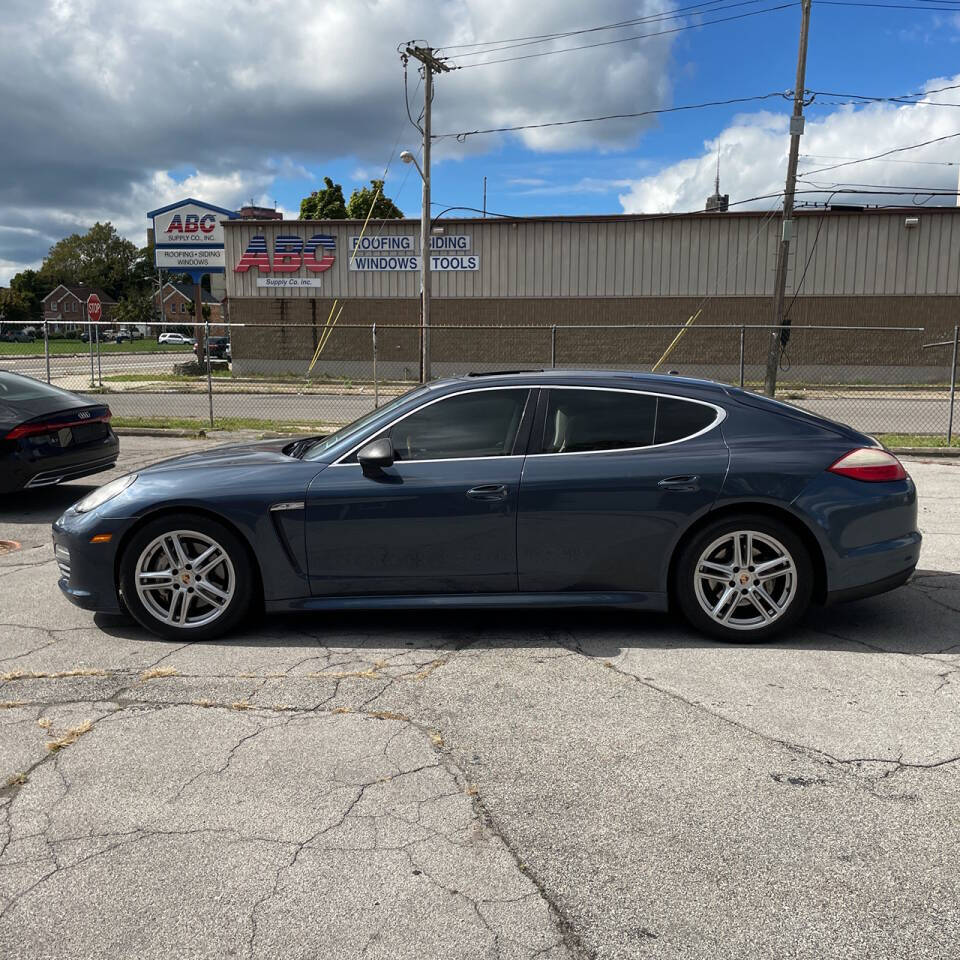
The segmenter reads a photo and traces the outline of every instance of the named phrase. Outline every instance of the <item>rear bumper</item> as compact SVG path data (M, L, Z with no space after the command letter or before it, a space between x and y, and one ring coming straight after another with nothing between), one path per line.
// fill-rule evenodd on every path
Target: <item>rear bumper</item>
M119 454L119 440L111 429L103 440L74 449L57 450L53 453L31 449L22 445L0 458L0 492L8 492L54 485L112 469L116 464Z
M793 504L802 512L821 546L826 576L824 599L828 602L856 599L880 593L905 583L918 563L923 538L917 528L916 488L910 478L887 483L866 483L826 473L814 481Z
M910 568L872 582L831 592L826 596L826 605L849 602L874 596L893 590L905 584L913 575L915 567Z

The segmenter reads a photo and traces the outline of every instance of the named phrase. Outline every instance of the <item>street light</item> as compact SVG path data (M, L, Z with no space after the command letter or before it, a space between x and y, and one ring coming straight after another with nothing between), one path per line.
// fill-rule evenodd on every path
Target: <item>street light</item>
M401 161L415 166L423 182L421 221L421 381L425 383L430 379L429 346L430 273L430 227L431 223L430 178L423 170L412 153L405 149L400 154ZM429 170L429 138L425 142L424 160Z
M400 158L402 162L408 164L413 163L421 177L422 181L426 179L421 168L414 155L409 150L405 150L400 153Z

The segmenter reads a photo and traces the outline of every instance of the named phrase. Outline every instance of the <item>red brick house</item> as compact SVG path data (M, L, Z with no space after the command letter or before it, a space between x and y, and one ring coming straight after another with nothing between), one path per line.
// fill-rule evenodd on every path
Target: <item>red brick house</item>
M70 286L60 284L41 301L43 319L49 323L51 331L64 333L79 332L86 323L86 300L92 294L96 294L100 299L102 306L102 314L101 321L109 320L112 308L116 305L116 301L100 289L84 285Z
M166 282L163 288L163 312L162 321L165 325L178 326L193 324L193 302L194 288L189 284ZM204 308L209 307L211 324L220 324L223 319L222 302L207 290L202 289L202 301ZM158 292L154 292L153 301L155 308L159 303ZM163 327L158 333L167 328Z

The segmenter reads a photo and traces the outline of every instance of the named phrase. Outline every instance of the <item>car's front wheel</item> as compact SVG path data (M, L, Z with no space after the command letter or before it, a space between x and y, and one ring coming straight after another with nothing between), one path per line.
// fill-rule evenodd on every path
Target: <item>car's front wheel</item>
M184 640L208 640L227 632L238 624L247 611L254 592L255 578L247 552L238 537L223 524L202 516L181 515L176 517L162 517L143 526L127 544L119 563L119 585L124 604L137 621L149 630L166 638Z
M797 624L808 608L813 594L813 568L808 549L790 527L772 518L756 515L745 515L715 522L702 529L685 546L678 561L674 589L677 601L687 620L696 628L719 639L732 642L763 642Z

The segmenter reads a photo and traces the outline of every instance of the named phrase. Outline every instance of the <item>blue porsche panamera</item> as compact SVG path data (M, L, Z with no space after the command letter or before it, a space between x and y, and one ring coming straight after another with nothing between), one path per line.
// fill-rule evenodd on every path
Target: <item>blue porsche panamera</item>
M713 382L631 373L553 371L482 375L438 381L411 391L330 436L232 445L165 461L112 481L69 508L52 526L63 594L82 608L115 613L126 610L147 628L167 638L207 640L238 626L255 605L272 612L355 608L563 606L617 605L649 610L677 609L696 628L719 639L762 641L799 623L809 605L865 597L903 585L917 565L920 547L915 486L899 461L869 436L786 404Z

